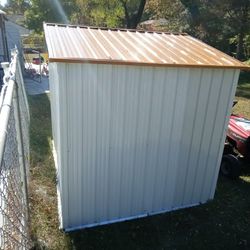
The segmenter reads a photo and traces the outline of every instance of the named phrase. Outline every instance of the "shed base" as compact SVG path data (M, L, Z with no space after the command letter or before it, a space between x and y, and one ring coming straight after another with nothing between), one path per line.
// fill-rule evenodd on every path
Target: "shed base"
M145 214L137 215L129 217L120 218L112 220L100 222L90 224L82 225L74 227L66 228L60 228L66 232L71 232L77 230L90 228L98 226L106 225L114 223L128 221L130 220L142 218L155 215L161 214L185 208L188 208L196 206L201 204L201 203L196 203L194 204L177 207L172 209L168 209L156 212L149 213Z
M63 230L65 232L70 232L78 230L90 228L98 226L106 225L119 222L123 222L135 219L143 218L146 217L165 213L181 209L193 207L199 205L206 203L207 202L201 203L196 203L188 205L181 206L170 209L167 209L155 212L138 215L127 217L110 220L106 221L88 224L78 226L74 227L64 228L63 225L62 219L61 202L59 186L59 184L57 181L57 193L58 207L59 225L59 229ZM52 146L53 148L52 150L55 166L57 172L58 170L57 155L54 144L54 142L52 139Z

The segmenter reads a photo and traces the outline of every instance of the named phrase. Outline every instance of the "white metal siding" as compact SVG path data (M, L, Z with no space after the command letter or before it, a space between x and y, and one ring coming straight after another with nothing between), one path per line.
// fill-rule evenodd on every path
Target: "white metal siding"
M217 178L223 142L225 135L225 116L229 114L239 72L231 69L159 68L148 67L83 64L52 63L50 67L51 75L51 95L53 124L53 132L58 159L63 228L67 229L98 224L151 214L204 202L213 197Z

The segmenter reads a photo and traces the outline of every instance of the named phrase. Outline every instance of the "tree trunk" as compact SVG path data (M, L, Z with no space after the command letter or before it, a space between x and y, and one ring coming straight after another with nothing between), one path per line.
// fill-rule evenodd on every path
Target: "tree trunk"
M240 24L238 36L238 40L236 54L236 58L240 60L243 60L244 58L244 38L247 27L246 22L247 24L248 20L249 12L248 14L249 8L249 2L246 2L246 5L244 7L241 19L240 20Z
M238 40L236 53L236 57L239 61L240 60L244 59L244 50L243 52L244 48L243 49L244 40L243 42L244 36L244 32L241 28L239 35L238 33Z
M180 1L185 7L189 12L191 16L192 20L193 26L199 26L201 22L200 17L200 15L199 2L197 1L184 0L180 0Z
M137 10L135 10L134 14L130 14L128 11L127 4L125 0L121 1L124 9L126 22L126 25L128 29L136 29L139 22L140 22L145 6L147 0L140 0L140 3Z

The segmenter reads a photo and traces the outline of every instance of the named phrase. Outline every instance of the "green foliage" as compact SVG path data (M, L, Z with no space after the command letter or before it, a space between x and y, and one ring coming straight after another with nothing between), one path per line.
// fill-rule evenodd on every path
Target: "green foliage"
M71 21L74 23L81 23L87 25L109 27L122 27L135 28L140 21L142 16L143 11L146 0L76 0L77 11L71 17Z
M25 12L25 16L26 22L28 28L35 31L35 32L40 33L42 30L42 25L44 21L51 22L59 22L60 20L51 6L51 1L47 0L31 0L31 8L30 8Z
M29 1L27 0L8 0L4 8L4 12L5 11L9 14L19 14L23 15L25 11L29 8Z
M27 27L37 32L42 32L42 22L57 22L62 23L69 22L75 24L80 24L93 26L112 27L119 27L136 28L139 22L146 20L157 20L161 19L165 20L164 25L155 26L155 28L167 31L182 32L186 32L239 59L245 60L249 58L250 54L250 37L249 33L250 27L250 4L249 0L150 0L52 0L30 0L30 6L25 13ZM15 0L9 0L12 4L25 2L25 0L13 1Z
M68 22L68 16L69 16L76 11L75 6L75 1L73 0L69 1L63 0L30 0L30 8L25 12L25 16L26 24L29 29L33 30L38 33L41 33L42 29L42 26L43 22L50 22L63 23Z
M25 13L27 27L37 32L41 32L42 28L42 22L56 22L63 23L68 22L68 18L71 23L77 23L94 26L113 27L126 27L135 28L140 21L142 16L144 7L146 0L73 0L69 1L63 0L56 0L52 1L46 0L31 0L31 6Z
M248 51L250 47L246 48L245 37L250 29L250 4L249 0L215 0L211 1L205 0L197 0L193 1L189 0L180 0L189 12L190 16L190 28L188 32L214 46L230 54L235 55L239 59L245 59L250 55L245 51ZM230 39L237 37L234 43L230 43Z
M72 13L71 19L72 23L80 23L86 25L96 26L109 27L114 27L121 26L122 22L122 20L124 16L121 4L116 0L91 0L76 0L76 4L77 8L75 13Z
M246 57L247 59L248 57L248 61L250 65L250 34L246 34L244 38L244 46Z
M40 34L34 33L30 34L29 36L22 39L23 48L31 48L36 49L38 50L43 49L45 48L45 44L44 35L43 33Z
M164 0L149 0L145 8L144 18L148 20L149 19L151 19L158 20L162 18L166 20L165 24L161 27L158 28L161 30L173 32L181 32L186 31L189 27L188 19L188 15L187 11L183 5L180 1Z

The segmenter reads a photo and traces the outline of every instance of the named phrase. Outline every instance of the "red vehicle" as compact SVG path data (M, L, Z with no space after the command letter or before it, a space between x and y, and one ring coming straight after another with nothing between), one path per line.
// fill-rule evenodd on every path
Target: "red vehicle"
M221 165L221 173L226 176L234 179L238 177L240 173L240 163L239 158L242 158L248 162L250 162L250 120L247 119L241 116L232 114L230 117L227 133L227 136L224 149ZM238 102L234 101L234 105Z
M39 57L35 57L32 59L32 63L38 65L43 63L44 62L44 58L41 56L39 60Z

